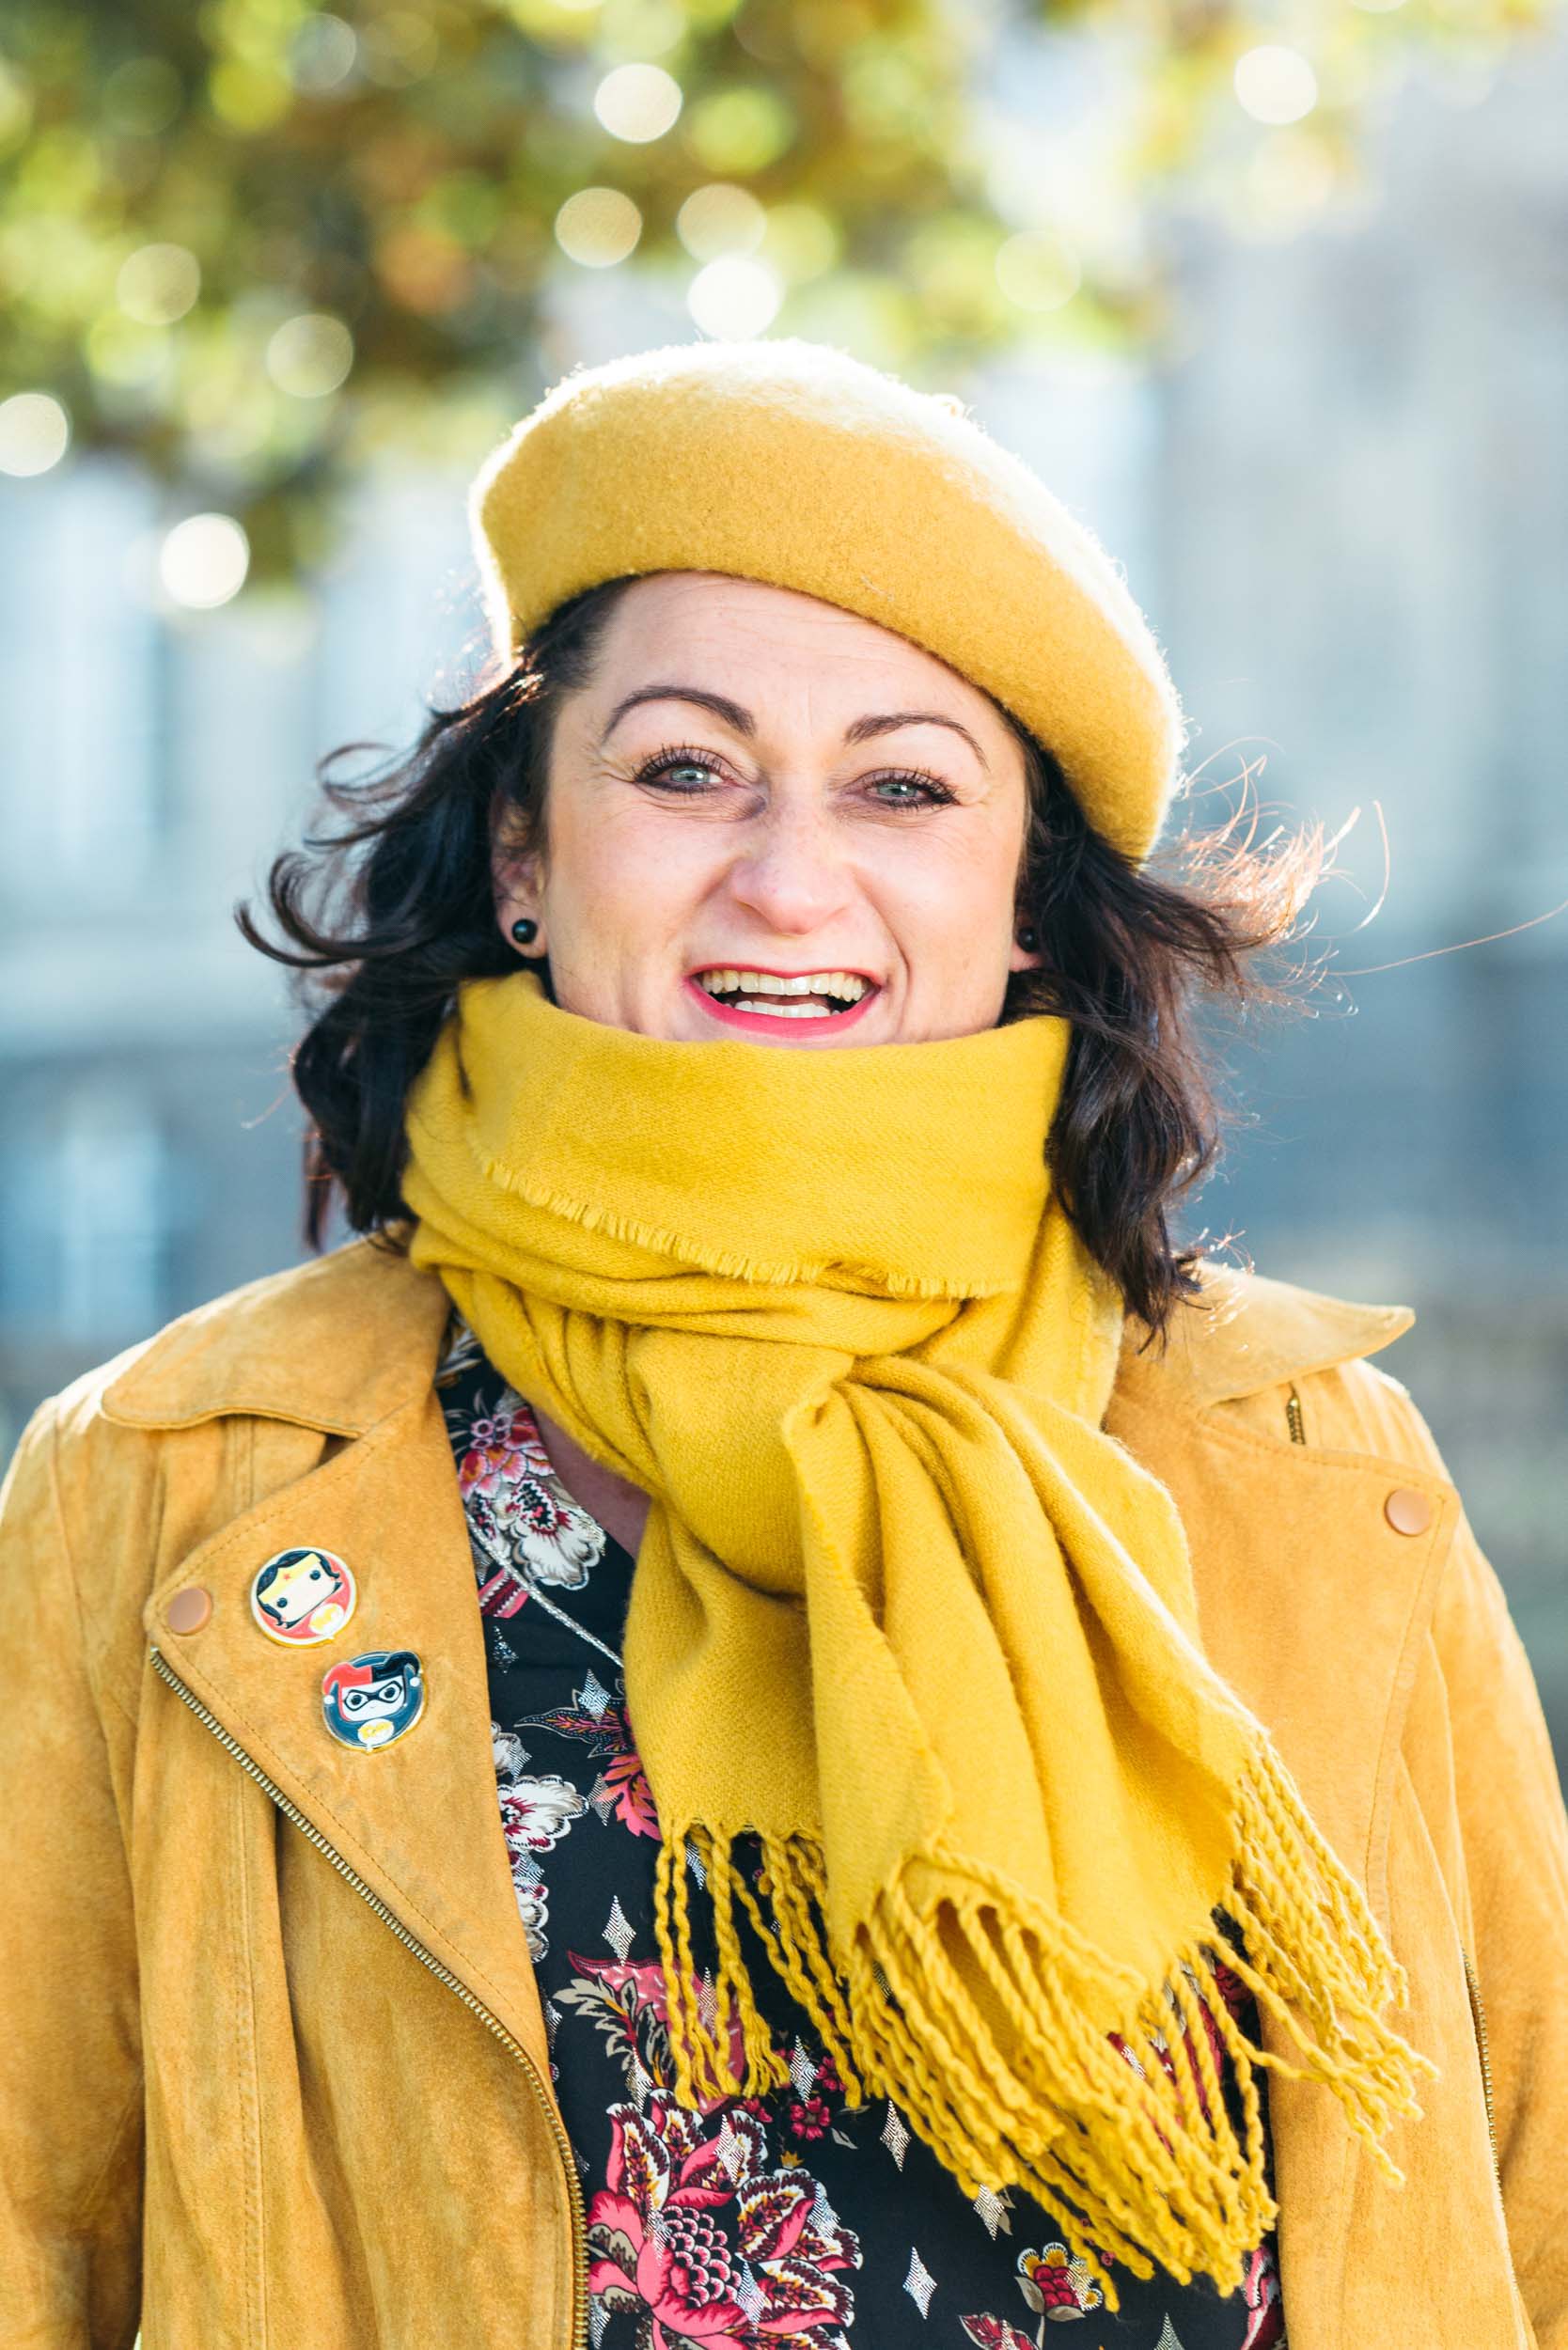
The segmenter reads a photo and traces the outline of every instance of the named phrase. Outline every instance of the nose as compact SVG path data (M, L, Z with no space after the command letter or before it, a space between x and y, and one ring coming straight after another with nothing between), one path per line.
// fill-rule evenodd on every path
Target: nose
M776 933L804 935L822 926L843 909L853 889L852 874L824 811L776 803L755 819L727 875L729 895Z

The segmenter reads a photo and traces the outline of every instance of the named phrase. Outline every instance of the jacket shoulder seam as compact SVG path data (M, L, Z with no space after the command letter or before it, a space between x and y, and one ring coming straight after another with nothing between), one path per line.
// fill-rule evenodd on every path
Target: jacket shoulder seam
M95 1649L88 1637L88 1618L84 1606L59 1479L58 1453L61 1437L58 1397L44 1407L40 1418L39 1434L43 1447L51 1512L68 1582L77 1637L96 1708L102 1716L104 1691L101 1677L101 1649ZM124 1707L116 1705L123 1715Z
M109 1748L104 1716L110 1708L133 1736L139 1728L136 1710L115 1690L102 1670L105 1637L93 1635L90 1612L85 1607L61 1487L58 1454L63 1433L60 1424L62 1399L69 1389L45 1401L35 1414L23 1439L37 1445L41 1471L47 1484L48 1505L70 1597L77 1644L101 1741L106 1756Z

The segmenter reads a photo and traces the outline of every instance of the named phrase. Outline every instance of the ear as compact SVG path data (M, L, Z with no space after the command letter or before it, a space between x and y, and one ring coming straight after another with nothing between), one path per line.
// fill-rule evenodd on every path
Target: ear
M512 844L504 817L494 837L492 855L492 884L497 925L507 945L515 951L516 944L511 935L513 924L525 916L541 923L541 932L530 950L536 954L542 951L541 887L542 876L539 854Z
M539 893L517 869L513 869L517 878L504 881L498 876L495 896L495 910L497 925L507 945L515 950L516 942L512 935L514 924L525 916L541 923L539 934L530 946L530 953L537 954L542 951L542 925L538 909Z

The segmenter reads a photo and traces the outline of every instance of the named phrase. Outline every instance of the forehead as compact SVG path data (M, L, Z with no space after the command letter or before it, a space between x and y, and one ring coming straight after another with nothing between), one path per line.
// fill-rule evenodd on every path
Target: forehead
M769 695L783 699L808 693L812 706L833 715L881 706L939 710L998 737L1008 732L1006 721L991 697L931 652L872 621L795 590L714 572L660 572L635 581L615 605L603 641L595 682L598 694L608 699L651 678L670 674L721 692L756 710Z

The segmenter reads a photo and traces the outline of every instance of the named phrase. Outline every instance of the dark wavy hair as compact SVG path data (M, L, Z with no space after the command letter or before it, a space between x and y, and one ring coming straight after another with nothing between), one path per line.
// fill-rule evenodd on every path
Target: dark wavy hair
M267 936L243 902L235 916L250 944L295 972L311 1018L292 1058L292 1080L310 1120L306 1145L306 1236L320 1248L336 1201L353 1230L400 1237L406 1098L464 980L519 967L495 921L496 838L503 832L511 854L542 843L553 716L562 698L585 685L626 576L591 588L558 607L508 668L449 710L432 706L414 749L348 780L337 775L340 761L379 746L347 744L320 763L328 823L271 866L266 895L276 936ZM1047 1152L1054 1187L1088 1247L1151 1330L1163 1331L1176 1300L1196 1291L1200 1246L1176 1244L1172 1209L1213 1167L1220 1152L1222 1113L1200 1012L1208 1000L1285 1002L1302 972L1283 987L1260 976L1253 956L1294 939L1301 909L1325 867L1321 828L1255 843L1231 822L1188 834L1149 866L1137 870L1089 824L1054 754L1003 712L1026 756L1029 816L1017 891L1017 918L1035 927L1043 968L1011 976L1000 1022L1045 1011L1067 1016L1074 1033Z

